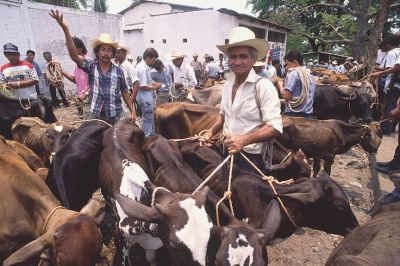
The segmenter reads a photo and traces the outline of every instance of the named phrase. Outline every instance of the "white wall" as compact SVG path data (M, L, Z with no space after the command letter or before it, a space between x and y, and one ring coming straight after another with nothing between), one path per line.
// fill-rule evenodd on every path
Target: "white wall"
M107 32L115 39L123 40L122 27L122 16L118 15L91 12L76 9L66 8L22 0L22 4L12 4L0 0L0 39L3 45L4 43L11 42L18 46L21 54L21 59L25 58L26 50L31 49L36 52L35 61L42 66L45 62L42 55L43 51L50 51L55 59L62 64L63 69L71 73L75 65L69 56L66 48L64 35L62 29L48 13L53 9L58 9L64 14L64 18L70 29L71 34L80 38L83 40L91 56L93 57L92 48L92 40L100 35L101 32ZM7 61L2 52L0 58L0 64L6 63ZM74 85L65 79L68 90L74 88Z
M145 18L149 16L150 14L154 15L161 14L171 13L172 9L170 5L161 3L151 3L145 2L128 11L123 15L124 19L124 24L130 24L143 23Z

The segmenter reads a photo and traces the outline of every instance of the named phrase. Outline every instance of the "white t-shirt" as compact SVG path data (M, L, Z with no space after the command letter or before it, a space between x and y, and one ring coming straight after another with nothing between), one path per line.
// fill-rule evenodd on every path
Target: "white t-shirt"
M400 57L400 48L394 48L388 52L382 63L383 64L382 68L390 68L394 66ZM391 80L395 74L396 73L391 73L393 74L389 74L385 82L384 91L388 89L389 83L390 85ZM400 84L396 83L395 86L396 87L400 88Z
M181 67L179 68L174 66L173 70L174 80L175 83L180 83L185 84L183 83L188 82L188 86L190 87L194 87L197 86L197 81L193 68L189 65L182 63Z

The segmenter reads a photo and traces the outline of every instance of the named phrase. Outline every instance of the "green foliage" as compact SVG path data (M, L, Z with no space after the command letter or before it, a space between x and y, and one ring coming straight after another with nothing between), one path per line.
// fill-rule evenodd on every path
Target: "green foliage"
M32 1L43 3L59 6L74 8L81 8L87 9L88 7L88 2L90 1L84 0L34 0ZM101 12L105 13L107 10L107 3L106 5L107 0L94 0L94 4L92 10L90 11Z

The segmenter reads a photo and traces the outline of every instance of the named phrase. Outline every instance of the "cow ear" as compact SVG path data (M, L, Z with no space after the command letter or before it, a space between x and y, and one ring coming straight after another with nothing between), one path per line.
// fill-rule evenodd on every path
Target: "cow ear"
M24 264L25 263L31 259L35 257L38 257L44 250L50 246L52 238L53 233L54 232L50 231L33 241L27 244L15 252L11 255L3 262L3 266L18 265Z
M120 194L121 193L115 192L114 197L126 215L127 215L132 218L144 221L151 222L156 222L161 218L161 214L154 208L151 208L140 203Z
M305 193L291 193L282 195L278 195L278 196L290 198L298 201L305 205L313 203L318 199L318 195L316 193L311 190L311 192Z
M204 205L205 201L206 203L207 196L210 190L208 186L205 186L201 191L197 191L194 195L195 195L196 199L198 199L198 203L201 205Z

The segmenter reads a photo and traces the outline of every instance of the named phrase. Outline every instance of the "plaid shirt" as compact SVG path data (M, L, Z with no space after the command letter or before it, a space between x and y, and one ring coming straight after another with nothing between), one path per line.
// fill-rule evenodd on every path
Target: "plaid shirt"
M97 60L85 59L81 69L88 73L90 91L92 95L92 101L90 111L90 113L96 116L101 116L102 111L104 111L107 118L114 118L119 116L123 110L122 108L121 93L128 90L125 80L123 70L119 67L112 64L111 69L104 76L103 74Z

